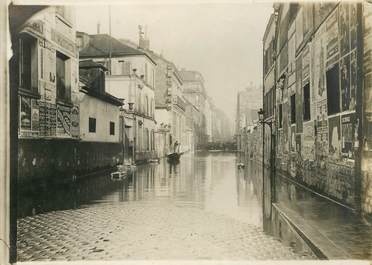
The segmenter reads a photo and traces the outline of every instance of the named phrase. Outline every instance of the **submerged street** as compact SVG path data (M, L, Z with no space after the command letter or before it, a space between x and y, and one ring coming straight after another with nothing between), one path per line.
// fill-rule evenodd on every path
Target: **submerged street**
M159 164L140 165L123 181L112 181L109 176L102 175L88 181L84 180L53 189L45 184L39 189L49 189L47 194L36 189L29 193L19 204L18 237L18 261L45 260L122 259L298 259L312 257L295 254L293 250L272 237L265 234L262 228L262 208L259 196L261 192L259 184L253 176L244 175L244 170L236 168L236 155L232 153L199 153L183 155L179 164L170 166L164 158Z

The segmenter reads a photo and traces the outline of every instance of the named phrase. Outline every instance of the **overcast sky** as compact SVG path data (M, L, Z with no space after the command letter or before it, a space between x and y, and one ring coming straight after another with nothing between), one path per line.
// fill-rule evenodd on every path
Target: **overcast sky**
M165 58L174 62L178 67L201 72L204 77L207 92L212 98L217 106L225 111L232 120L235 115L236 106L235 105L237 92L243 89L251 82L258 84L262 84L262 39L266 25L272 11L272 3L256 3L242 4L184 4L136 5L112 6L111 10L112 20L112 36L116 38L126 38L138 43L138 25L146 25L150 42L150 48L156 52L163 54ZM108 18L109 8L105 6L77 6L76 11L76 18L77 30L93 34L97 33L97 22L101 24L101 33L108 33Z

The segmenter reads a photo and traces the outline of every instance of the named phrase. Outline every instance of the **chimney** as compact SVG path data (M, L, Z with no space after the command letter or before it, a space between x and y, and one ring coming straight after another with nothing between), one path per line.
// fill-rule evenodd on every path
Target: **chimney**
M100 34L100 26L101 26L99 21L97 24L97 34Z
M141 25L138 26L139 32L139 42L138 46L140 49L149 50L149 40L147 36L147 25L145 28L145 33L143 30L143 26Z

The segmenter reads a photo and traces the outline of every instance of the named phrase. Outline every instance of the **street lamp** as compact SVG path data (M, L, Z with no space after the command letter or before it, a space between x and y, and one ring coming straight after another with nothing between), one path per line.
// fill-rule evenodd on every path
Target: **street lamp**
M265 164L264 166L265 161L264 157L265 151L265 139L264 128L265 124L269 126L270 128L270 137L271 141L270 148L270 173L271 199L271 203L275 202L276 193L275 188L275 136L273 133L273 126L275 121L269 120L265 120L265 113L264 111L261 107L258 113L259 121L263 126L263 133L262 137L263 145L263 157L262 162L263 192L262 194L263 198L263 206L264 208L265 200L265 184L264 186L265 180L264 174L265 170Z

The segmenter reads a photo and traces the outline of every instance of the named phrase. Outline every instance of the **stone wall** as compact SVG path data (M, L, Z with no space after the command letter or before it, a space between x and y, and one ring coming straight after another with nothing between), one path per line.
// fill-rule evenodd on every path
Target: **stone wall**
M55 180L59 179L62 181L70 180L75 176L78 178L86 174L98 171L104 169L111 169L116 165L123 162L122 144L118 143L82 142L71 140L20 139L18 146L18 184L21 185L42 179L51 178Z

